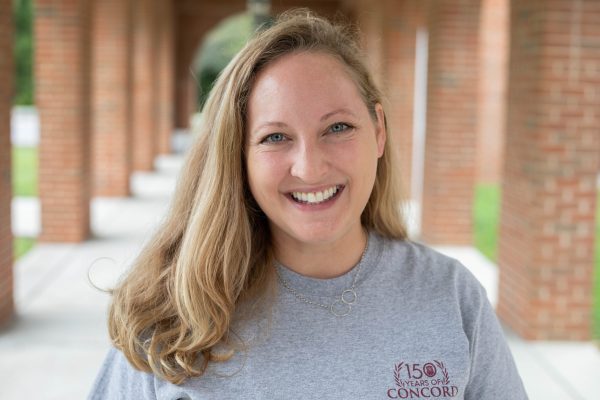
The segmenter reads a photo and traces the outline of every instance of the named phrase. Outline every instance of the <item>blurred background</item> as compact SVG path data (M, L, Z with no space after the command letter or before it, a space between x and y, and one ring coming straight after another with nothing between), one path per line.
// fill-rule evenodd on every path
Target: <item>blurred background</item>
M369 64L386 96L387 119L400 163L404 199L403 206L412 238L462 261L482 281L501 320L531 399L600 399L600 207L600 2L593 0L205 0L0 0L0 398L84 399L110 344L106 330L106 311L110 297L106 292L126 269L165 213L184 156L202 123L202 107L219 72L257 29L267 26L275 15L292 7L309 7L322 15L354 22L361 30Z

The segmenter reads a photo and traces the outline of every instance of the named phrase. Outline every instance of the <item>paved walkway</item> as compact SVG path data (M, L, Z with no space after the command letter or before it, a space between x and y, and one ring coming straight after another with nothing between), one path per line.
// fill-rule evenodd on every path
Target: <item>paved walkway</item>
M110 288L136 255L166 210L181 159L178 155L157 159L157 171L153 173L136 173L132 178L133 197L118 199L96 198L92 204L92 224L94 235L92 239L81 244L39 244L15 265L15 281L17 317L9 328L0 332L0 399L28 398L37 399L84 399L92 383L109 344L105 323L109 296L91 285L89 279L101 288ZM524 342L507 331L509 342L531 399L550 400L594 400L600 398L600 351L591 343ZM492 303L496 300L497 268L472 248L438 247L438 250L457 258L473 271L486 287Z
M89 278L100 288L110 288L136 255L154 227L166 210L169 196L174 186L174 178L180 163L179 157L167 157L157 161L158 173L136 173L132 178L133 197L119 199L97 198L92 203L92 226L95 237L81 244L38 244L14 265L17 317L9 328L0 332L0 399L84 399L109 345L105 322L109 296L91 285Z

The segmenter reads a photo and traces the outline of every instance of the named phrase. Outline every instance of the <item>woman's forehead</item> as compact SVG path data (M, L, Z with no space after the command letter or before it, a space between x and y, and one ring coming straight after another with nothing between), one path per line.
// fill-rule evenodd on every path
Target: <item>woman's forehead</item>
M251 90L248 105L248 116L250 125L261 122L257 119L292 116L300 113L304 116L320 116L329 111L342 108L353 110L358 114L357 108L366 108L358 89L357 85L344 64L336 58L328 54L320 52L302 52L284 56L268 65L258 74Z
M320 51L304 51L291 53L280 57L264 66L257 75L252 87L251 92L268 82L272 85L276 84L279 87L293 86L295 84L305 85L308 83L313 83L317 85L337 84L344 82L356 85L348 70L349 68L338 58L330 54Z

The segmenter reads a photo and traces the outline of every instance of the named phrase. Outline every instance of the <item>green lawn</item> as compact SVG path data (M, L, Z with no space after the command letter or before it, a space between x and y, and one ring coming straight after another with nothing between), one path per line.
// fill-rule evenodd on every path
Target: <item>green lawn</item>
M21 147L12 147L12 184L13 196L37 196L37 177L38 163L37 148ZM32 248L35 243L35 238L17 237L14 239L13 246L15 259L19 258Z
M37 187L38 189L37 175L38 165L37 148L31 147L13 147L12 152L12 184L13 196L37 196L38 194Z
M492 261L496 262L496 250L498 223L500 200L500 190L498 185L482 185L477 185L474 209L474 234L476 247ZM593 324L593 337L600 340L600 193L597 200L595 247L595 274Z
M24 255L28 251L34 246L36 241L34 238L20 237L15 237L13 243L13 247L14 255L15 259L17 259Z
M500 190L499 185L485 185L481 184L476 186L476 198L473 211L474 215L474 239L476 247L491 260L495 262L496 258L496 249L498 224L500 209Z

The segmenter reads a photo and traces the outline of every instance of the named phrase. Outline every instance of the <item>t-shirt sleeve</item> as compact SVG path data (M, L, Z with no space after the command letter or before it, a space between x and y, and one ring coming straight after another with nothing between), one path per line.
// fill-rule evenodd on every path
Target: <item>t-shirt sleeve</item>
M487 297L485 290L477 280L467 271L463 304L463 324L466 334L469 339L471 365L469 379L465 391L465 400L522 400L528 398L503 332L494 310Z
M134 369L120 350L112 348L109 352L103 363L100 371L89 395L87 400L113 400L136 399L144 400L147 399L156 399L154 375Z

